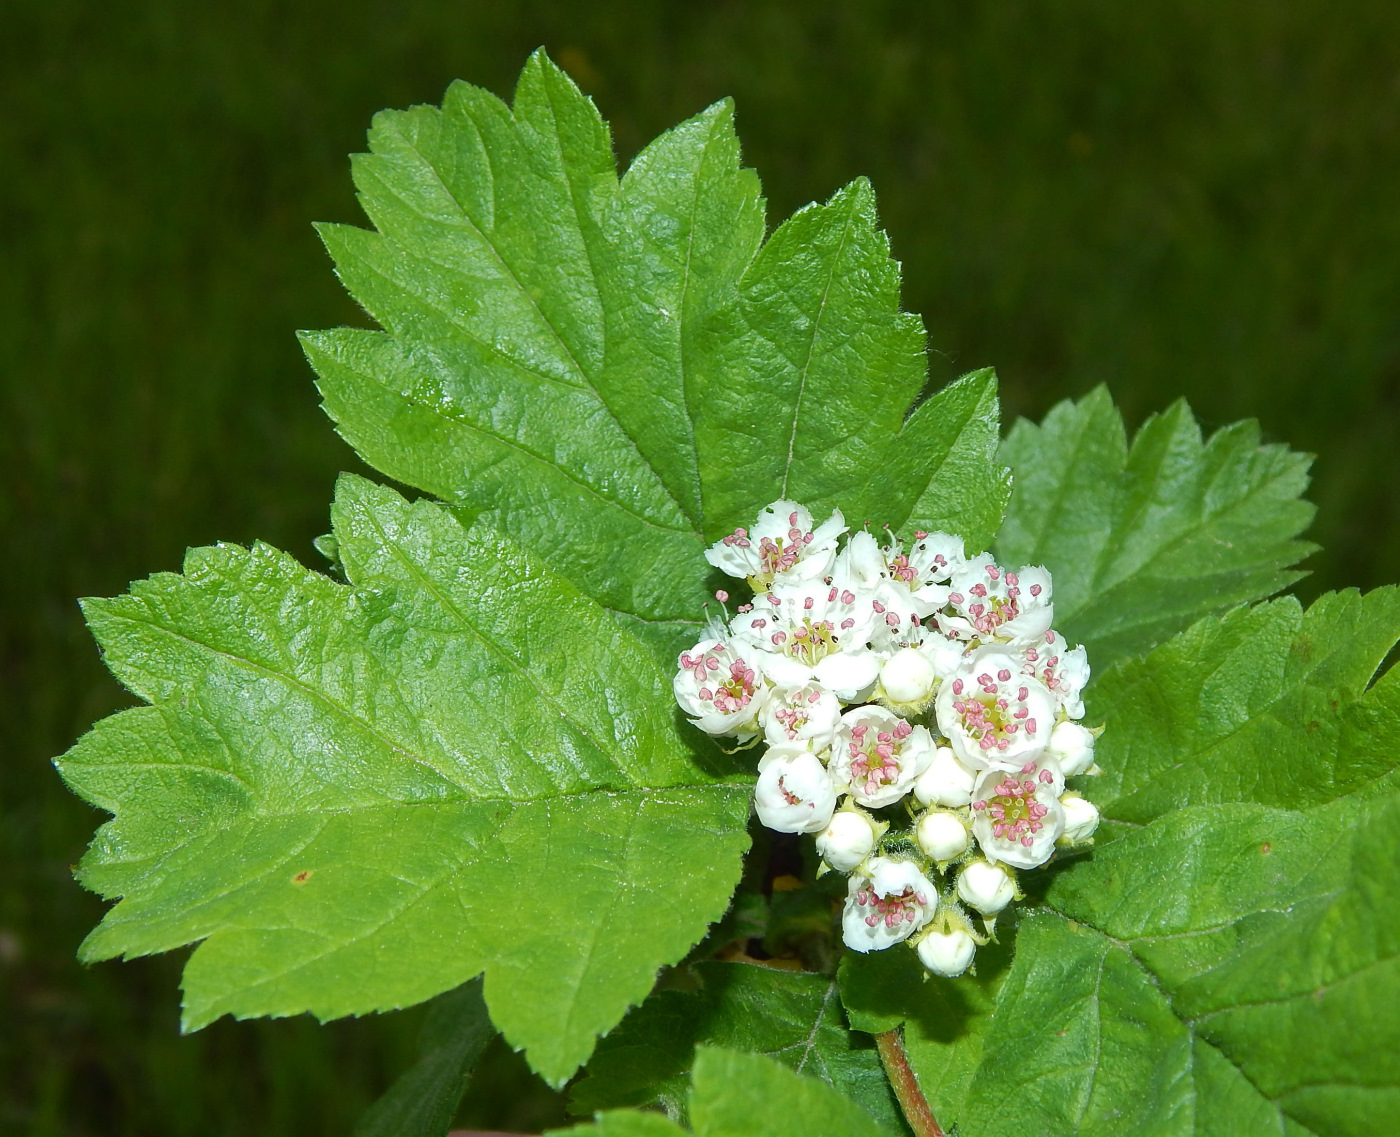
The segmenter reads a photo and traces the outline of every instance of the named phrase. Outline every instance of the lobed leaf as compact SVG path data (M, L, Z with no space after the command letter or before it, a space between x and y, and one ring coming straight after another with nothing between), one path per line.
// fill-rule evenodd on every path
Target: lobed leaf
M83 945L85 959L146 954L200 941L185 970L185 1027L194 1029L222 1015L314 1013L323 1018L410 1005L486 971L485 995L495 1023L545 1077L560 1083L589 1055L594 1039L648 992L658 966L678 960L725 909L747 844L748 784L724 782L669 706L668 681L646 649L571 586L488 528L467 529L446 510L346 476L332 518L349 586L320 577L266 546L192 550L182 576L158 575L117 600L87 602L88 618L115 674L151 705L104 719L59 762L73 789L113 814L80 867L84 884L120 901Z
M1258 424L1248 420L1223 428L1205 442L1188 407L1182 401L1144 423L1129 447L1122 420L1104 387L1078 401L1058 404L1040 425L1018 420L1002 446L1001 457L1015 472L1015 489L995 548L1000 561L1012 564L1044 564L1054 574L1056 625L1073 641L1087 643L1096 669L1162 641L1200 617L1280 591L1303 575L1292 568L1315 548L1297 538L1313 518L1314 508L1302 499L1310 458L1275 444L1261 445Z
M994 463L998 429L994 376L979 371L911 410L927 380L922 324L899 310L899 275L876 221L873 193L863 180L797 213L763 245L763 205L753 173L740 167L730 104L720 103L657 139L617 178L606 128L590 101L540 52L523 72L512 109L479 88L454 83L441 107L379 114L354 178L376 232L334 225L321 229L342 280L384 331L339 330L302 336L329 412L346 439L377 469L491 522L546 560L664 651L695 637L708 574L701 549L783 494L822 509L840 506L856 521L954 528L975 545L995 532L1009 491L1006 472Z
M672 988L653 994L600 1043L581 1080L571 1090L571 1108L580 1113L621 1106L662 1105L671 1116L685 1116L689 1072L699 1044L767 1055L795 1071L831 1084L887 1128L897 1131L902 1127L899 1110L872 1043L847 1029L834 980L815 973L783 971L751 964L710 961L690 968L701 987L695 992Z

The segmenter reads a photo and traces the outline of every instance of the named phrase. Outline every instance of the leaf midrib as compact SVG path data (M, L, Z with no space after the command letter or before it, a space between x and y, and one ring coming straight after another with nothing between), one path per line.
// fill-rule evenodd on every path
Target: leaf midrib
M812 330L807 342L807 348L793 410L793 419L780 494L780 498L786 498L795 449L795 444L803 399L817 340L837 271L854 228L854 216L857 206L854 195L849 198L845 221L836 253L830 260L827 278L817 312L812 321Z

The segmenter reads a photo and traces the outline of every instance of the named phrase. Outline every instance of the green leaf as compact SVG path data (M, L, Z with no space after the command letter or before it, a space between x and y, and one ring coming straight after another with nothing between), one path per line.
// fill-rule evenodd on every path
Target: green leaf
M486 1045L495 1034L483 1000L480 980L475 980L434 999L419 1038L420 1057L362 1117L355 1130L355 1137L443 1137L447 1134L474 1067Z
M686 1090L697 1043L768 1055L797 1072L823 1080L859 1104L871 1116L895 1131L901 1126L898 1108L872 1043L846 1028L834 980L819 974L779 970L742 963L704 962L690 969L701 985L695 993L669 988L651 996L602 1041L571 1096L571 1108L582 1113L615 1106L660 1104L673 1116L684 1116Z
M1099 681L1093 699L1110 724L1099 746L1106 775L1086 785L1108 819L1097 849L1054 868L1014 933L1014 958L991 956L974 982L929 980L915 995L897 973L901 958L843 965L842 990L854 1026L873 1030L906 1020L906 1048L940 1120L989 1137L1020 1132L1205 1134L1354 1133L1385 1131L1400 1100L1400 1029L1387 1009L1400 999L1400 915L1389 899L1400 887L1400 786L1393 773L1400 748L1400 682L1393 673L1365 688L1400 631L1400 599L1394 589L1324 596L1305 613L1289 598L1201 622L1140 660L1124 664Z
M696 1054L690 1112L697 1137L808 1137L816 1133L841 1134L845 1137L872 1137L888 1133L855 1104L823 1081L797 1074L768 1057L702 1046Z
M813 1134L838 1134L842 1137L888 1137L891 1131L878 1125L861 1108L823 1081L800 1075L768 1057L702 1045L696 1052L689 1103L695 1137L809 1137ZM594 1125L575 1127L563 1133L602 1137L667 1137L684 1132L679 1126L657 1114L613 1111L599 1114Z
M1089 688L1089 715L1110 724L1099 745L1099 763L1106 773L1092 785L1092 796L1107 818L1141 824L1172 810L1195 804L1241 802L1300 807L1326 801L1384 773L1394 765L1396 727L1385 721L1396 679L1388 675L1374 692L1362 695L1400 633L1400 588L1386 587L1362 596L1354 590L1320 597L1305 613L1295 599L1285 598L1200 623L1155 650L1146 660L1128 661Z
M454 83L441 107L380 114L353 172L374 232L337 225L321 229L342 280L384 331L339 330L302 336L328 410L345 438L377 469L493 523L547 560L663 652L696 635L709 572L702 547L785 493L821 509L839 505L854 521L955 528L976 545L996 531L1008 491L1006 472L994 462L998 429L994 376L981 371L938 393L909 414L927 379L921 322L899 311L898 272L876 220L871 188L861 180L783 223L762 248L763 206L754 174L741 168L729 103L717 104L654 141L618 179L607 130L592 105L541 52L524 69L512 109L481 89Z
M83 945L85 959L140 955L201 941L185 969L185 1025L192 1030L218 1017L312 1012L323 1018L410 1005L486 971L485 994L494 1022L548 1080L561 1083L590 1054L594 1039L650 990L657 967L677 961L726 908L747 842L748 784L720 782L692 731L681 731L669 697L669 675L605 611L489 528L467 529L447 510L347 476L340 486L332 521L349 586L320 577L266 546L193 549L182 576L157 575L118 599L87 602L87 616L114 673L150 705L102 721L59 762L73 789L113 814L80 867L84 884L120 901Z
M1400 878L1394 833L1400 821L1400 796L1393 791L1368 799L1347 798L1305 812L1246 805L1192 807L1121 839L1055 882L1044 909L1022 923L1015 964L987 1023L978 1066L959 1117L968 1130L993 1135L1024 1131L1009 1124L1008 1099L1053 1132L1194 1134L1198 1133L1381 1132L1391 1125L1400 1099L1400 1029L1391 1010L1400 1000L1400 915L1391 901Z
M1072 640L1086 643L1098 671L1117 658L1140 653L1205 615L1276 593L1303 575L1292 568L1316 547L1296 539L1312 520L1313 507L1302 499L1310 458L1276 444L1261 445L1258 424L1248 420L1221 429L1206 442L1184 401L1147 420L1128 447L1124 425L1106 390L1100 387L1079 402L1063 402L1040 425L1018 420L1002 448L1001 457L1014 470L1015 488L995 552L1008 564L1044 564L1054 574L1056 626Z
M649 1137L679 1137L687 1132L682 1127L660 1114L627 1110L617 1110L599 1114L592 1124L576 1126L566 1130L548 1130L546 1137Z

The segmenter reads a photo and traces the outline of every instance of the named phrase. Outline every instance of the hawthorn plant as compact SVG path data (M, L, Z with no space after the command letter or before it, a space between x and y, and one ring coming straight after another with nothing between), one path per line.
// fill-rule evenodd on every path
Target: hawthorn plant
M183 1027L193 1031L221 1016L358 1015L432 1001L420 1060L366 1116L360 1134L445 1134L475 1059L497 1031L603 1135L1020 1134L1384 1133L1400 1107L1400 845L1400 692L1382 664L1400 636L1400 592L1328 594L1306 609L1280 592L1301 576L1307 461L1241 422L1205 439L1183 403L1148 421L1132 439L1103 389L1000 436L995 375L980 370L928 395L923 323L899 309L899 275L863 179L768 231L758 177L742 166L729 103L719 103L656 139L619 176L606 123L566 76L539 52L527 63L512 105L461 82L436 106L379 114L352 172L372 228L322 227L339 278L382 329L306 332L301 339L335 427L370 465L420 497L347 474L337 486L319 572L264 544L191 549L181 574L158 574L84 610L113 674L147 704L103 719L57 763L73 791L110 813L78 870L82 884L117 902L81 947L86 961L195 947L183 974Z

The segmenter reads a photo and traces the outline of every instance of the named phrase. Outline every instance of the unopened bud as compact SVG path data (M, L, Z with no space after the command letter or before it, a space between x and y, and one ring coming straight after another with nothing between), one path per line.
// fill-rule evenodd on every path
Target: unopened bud
M883 664L880 677L886 696L896 704L925 704L932 693L937 676L933 665L927 657L915 648L907 647L898 650Z
M1090 838L1097 828L1100 817L1099 812L1093 803L1077 794L1068 793L1059 798L1065 814L1065 825L1061 840L1070 844L1082 843Z
M1015 896L1015 881L1007 870L1000 866L977 860L966 865L958 876L957 891L960 898L985 916L994 916L1002 911Z
M976 945L970 933L959 929L955 929L948 932L931 932L917 944L917 952L921 962L933 974L951 978L962 974L973 961Z
M1084 773L1093 765L1095 739L1092 732L1077 722L1067 720L1059 723L1053 729L1046 753L1056 760L1063 774L1068 777Z
M969 845L969 833L963 821L954 814L943 812L933 812L926 815L920 820L916 832L917 842L926 855L936 862L945 863L962 855Z
M848 810L844 810L835 814L826 828L816 839L817 851L833 869L849 872L858 866L873 851L876 835L871 825L864 815Z
M969 805L978 773L964 766L949 747L943 746L937 748L929 767L917 778L912 787L914 795L921 805L928 806L959 807Z

